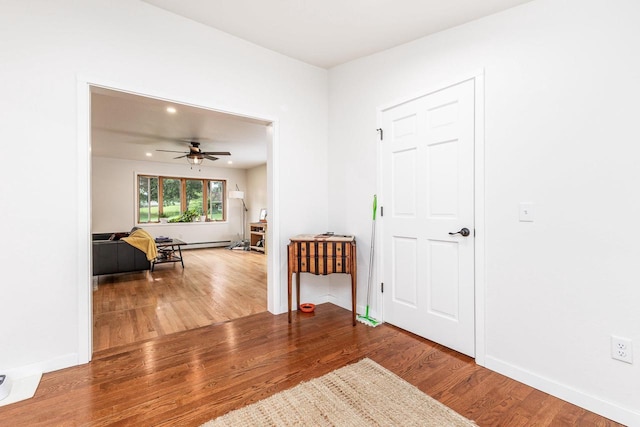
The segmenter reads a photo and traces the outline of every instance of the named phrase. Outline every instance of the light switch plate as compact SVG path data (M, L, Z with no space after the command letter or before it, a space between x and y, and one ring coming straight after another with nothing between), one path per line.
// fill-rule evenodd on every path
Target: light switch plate
M533 203L529 202L520 202L519 207L519 222L534 222L534 207Z

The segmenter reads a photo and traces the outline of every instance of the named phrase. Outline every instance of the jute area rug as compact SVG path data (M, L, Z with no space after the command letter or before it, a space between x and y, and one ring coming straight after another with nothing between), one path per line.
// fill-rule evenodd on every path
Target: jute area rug
M359 362L349 365L240 409L232 411L218 418L203 424L202 427L239 426L401 426L441 427L446 426L460 427L477 426L472 422L425 394L415 387L369 359L365 358Z

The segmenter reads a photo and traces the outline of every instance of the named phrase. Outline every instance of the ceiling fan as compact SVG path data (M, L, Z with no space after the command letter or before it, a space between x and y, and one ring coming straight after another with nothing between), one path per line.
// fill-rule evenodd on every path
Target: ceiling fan
M201 142L187 141L191 144L188 152L181 151L167 150L163 150L159 149L155 151L164 152L182 153L184 154L173 159L177 159L186 157L189 163L196 165L202 164L204 159L214 161L219 159L215 156L231 155L231 152L208 152L202 151L199 147Z

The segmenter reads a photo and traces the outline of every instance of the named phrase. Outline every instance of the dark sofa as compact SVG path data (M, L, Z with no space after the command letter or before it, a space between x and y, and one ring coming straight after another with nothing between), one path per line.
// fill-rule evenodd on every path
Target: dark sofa
M151 266L144 252L119 239L122 235L126 235L129 233L93 233L92 240L93 276L138 271L149 270ZM114 236L115 240L109 240Z

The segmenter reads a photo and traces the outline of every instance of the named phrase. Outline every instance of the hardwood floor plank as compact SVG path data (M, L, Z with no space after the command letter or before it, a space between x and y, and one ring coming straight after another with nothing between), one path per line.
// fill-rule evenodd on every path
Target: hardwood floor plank
M12 419L12 426L82 425L87 426L127 425L142 426L196 426L219 415L262 399L365 357L370 358L482 426L620 426L615 423L476 365L472 359L388 325L373 328L360 324L351 327L351 312L329 304L320 304L313 315L295 315L292 324L288 324L286 314L275 316L265 312L230 321L179 332L96 352L94 361L89 364L45 374L35 398L0 408L0 419Z
M499 420L503 419L505 414L510 413L524 399L531 389L520 383L513 381L508 381L504 388L495 388L490 391L491 399L494 403L480 412L476 419L480 423L486 425L496 425ZM520 416L516 409L508 422L519 426L526 418Z
M262 253L229 250L222 248L207 249L184 250L185 270L177 263L160 265L153 271L102 276L98 277L98 288L93 294L94 327L93 332L94 352L105 350L144 340L267 311L266 258Z

